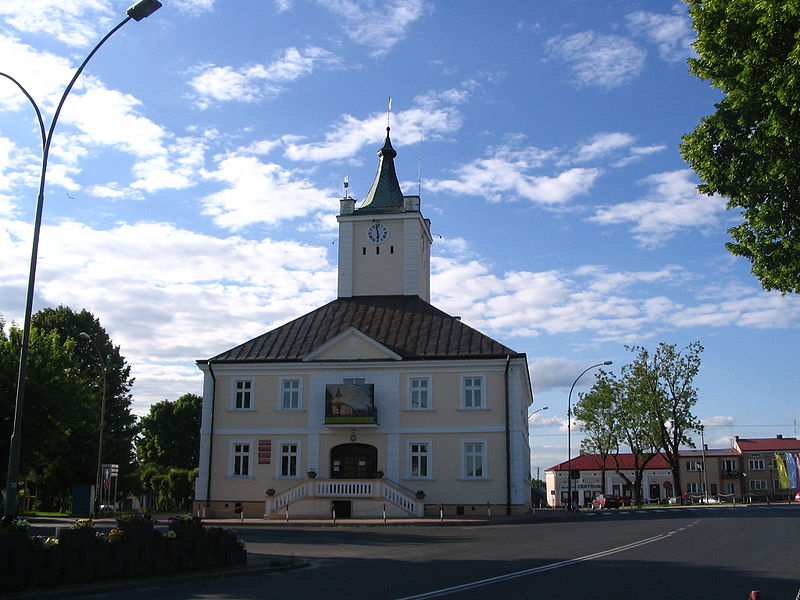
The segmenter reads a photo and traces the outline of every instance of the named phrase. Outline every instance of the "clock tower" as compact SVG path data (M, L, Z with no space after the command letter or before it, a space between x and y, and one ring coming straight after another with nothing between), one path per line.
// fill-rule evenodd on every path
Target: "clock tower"
M432 241L429 221L421 215L419 196L402 196L393 161L397 154L391 144L388 126L384 146L378 151L379 161L378 171L369 192L359 208L355 208L355 200L346 195L340 202L339 237L338 297L385 295L406 295L417 296L430 303L430 248Z

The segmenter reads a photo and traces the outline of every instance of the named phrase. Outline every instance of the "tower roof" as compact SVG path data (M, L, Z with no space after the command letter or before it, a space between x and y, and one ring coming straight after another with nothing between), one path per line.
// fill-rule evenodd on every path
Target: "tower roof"
M398 154L391 145L390 134L390 127L386 127L386 136L383 147L377 153L380 158L377 174L369 191L361 206L353 212L358 213L380 213L399 212L404 210L404 198L400 188L395 169L394 159Z

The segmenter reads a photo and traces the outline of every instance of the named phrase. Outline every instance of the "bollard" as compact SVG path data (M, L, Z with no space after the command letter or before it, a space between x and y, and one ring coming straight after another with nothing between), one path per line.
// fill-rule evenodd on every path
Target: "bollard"
M383 521L385 524L387 519L386 516L386 506L384 502L382 512L383 517Z
M287 523L289 520L289 515L288 504L285 508L285 519Z
M489 519L493 518L492 517L491 508L490 502L487 502L487 514Z
M335 507L332 511L332 516L334 524L336 521L336 512Z
M440 521L443 521L443 505L441 504L440 503L439 512Z

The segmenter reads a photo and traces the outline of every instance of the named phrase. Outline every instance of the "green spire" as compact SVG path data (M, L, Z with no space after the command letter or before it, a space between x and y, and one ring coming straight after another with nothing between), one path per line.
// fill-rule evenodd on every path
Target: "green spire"
M389 132L391 127L386 127L387 133L383 147L377 153L380 158L378 171L370 190L359 209L354 212L359 213L373 213L402 211L404 207L404 198L400 188L395 169L394 159L397 155L391 144Z

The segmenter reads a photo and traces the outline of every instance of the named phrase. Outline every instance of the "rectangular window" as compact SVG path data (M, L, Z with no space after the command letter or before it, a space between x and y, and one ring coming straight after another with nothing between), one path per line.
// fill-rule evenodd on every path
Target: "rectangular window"
M409 478L430 478L430 444L427 442L411 442L409 445Z
M724 472L729 473L734 473L738 471L737 461L732 459L724 459L722 462L722 468Z
M763 491L767 490L767 484L766 480L750 479L749 478L748 483L749 490L754 491Z
M748 464L748 470L755 471L760 470L764 470L764 466L765 464L763 459L749 459Z
M483 377L465 377L463 380L463 408L468 409L480 409L485 408L485 405L483 397Z
M727 483L725 484L726 494L731 495L735 493L735 484L731 483Z
M301 401L301 383L300 379L281 379L281 410L299 410L302 408Z
M696 494L701 493L700 488L700 486L698 482L688 482L686 485L686 489L687 493L694 494Z
M234 393L233 404L233 408L237 410L251 410L253 407L252 400L253 384L252 380L235 380L233 388Z
M250 475L250 444L245 442L235 442L232 446L232 476L249 477Z
M702 471L703 469L703 465L702 461L687 461L687 471L693 472Z
M412 410L426 410L430 409L429 396L429 387L430 382L429 378L415 377L409 378L409 408Z
M280 477L297 477L298 473L298 460L299 456L298 449L298 443L280 443Z
M468 479L479 479L486 478L486 458L485 453L486 447L485 442L477 442L471 441L463 443L463 455L464 477Z

